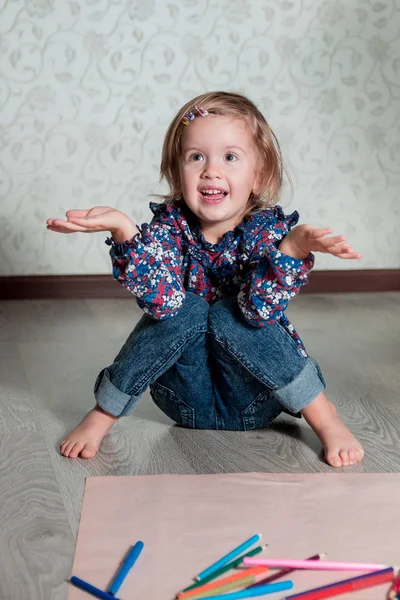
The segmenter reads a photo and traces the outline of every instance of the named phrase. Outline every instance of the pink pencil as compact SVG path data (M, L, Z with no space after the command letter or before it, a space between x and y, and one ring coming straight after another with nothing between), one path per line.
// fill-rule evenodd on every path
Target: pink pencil
M243 564L247 566L268 566L274 568L291 568L298 569L321 570L337 570L372 571L381 570L387 568L387 565L384 565L376 563L341 562L320 560L322 561L297 560L285 559L272 559L250 558L244 558Z

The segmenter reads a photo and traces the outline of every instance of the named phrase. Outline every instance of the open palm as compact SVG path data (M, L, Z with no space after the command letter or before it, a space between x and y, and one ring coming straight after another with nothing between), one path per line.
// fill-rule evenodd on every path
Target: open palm
M310 251L315 252L328 253L342 259L357 259L362 258L360 254L354 251L351 244L347 242L344 235L332 236L327 236L334 231L330 228L316 228L308 225L309 229L306 232L307 243Z
M46 221L48 229L60 233L67 233L81 232L88 233L104 231L116 231L122 227L129 219L125 214L111 207L105 206L98 206L90 209L78 210L68 210L66 213L67 220L51 218Z
M290 241L299 252L305 256L310 252L315 252L328 253L342 259L357 259L362 258L360 254L354 251L351 244L347 242L344 235L328 236L333 232L332 228L317 228L308 224L297 226L291 230L284 240Z

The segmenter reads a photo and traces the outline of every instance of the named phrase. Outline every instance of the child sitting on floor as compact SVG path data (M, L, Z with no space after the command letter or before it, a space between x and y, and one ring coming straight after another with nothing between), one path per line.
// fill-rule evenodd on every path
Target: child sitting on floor
M68 458L91 458L96 454L102 439L118 419L131 413L148 386L154 402L171 418L183 427L207 429L247 430L265 427L283 411L294 415L301 413L320 439L328 463L335 467L350 465L362 460L363 449L338 416L334 407L324 393L325 383L318 365L308 354L300 338L284 313L290 299L298 293L314 263L313 252L329 253L344 260L361 258L341 236L329 236L331 229L318 229L311 225L297 225L299 215L295 211L287 217L276 203L282 187L283 163L277 139L262 114L249 99L236 93L214 92L201 95L186 103L173 120L167 132L162 153L161 176L167 180L171 190L162 204L150 203L153 219L139 229L126 214L110 207L96 207L89 210L68 210L66 220L48 219L47 228L60 233L109 231L112 236L105 241L110 247L114 277L133 294L144 313L112 364L100 372L95 384L96 405L61 443L61 453Z

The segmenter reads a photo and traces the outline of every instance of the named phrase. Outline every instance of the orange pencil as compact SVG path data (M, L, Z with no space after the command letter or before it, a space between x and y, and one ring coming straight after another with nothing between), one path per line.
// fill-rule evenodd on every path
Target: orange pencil
M261 575L265 574L268 569L264 566L244 569L239 573L224 578L217 581L214 581L186 592L182 592L177 595L177 598L180 600L189 599L195 596L201 595L203 593L214 590L219 587L226 584L236 582L240 582L240 580L253 576Z

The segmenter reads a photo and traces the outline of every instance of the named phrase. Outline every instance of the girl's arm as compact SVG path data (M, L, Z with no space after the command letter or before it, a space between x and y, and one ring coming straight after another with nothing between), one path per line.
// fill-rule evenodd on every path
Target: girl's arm
M263 231L257 238L251 257L249 270L245 279L241 286L238 296L238 303L244 317L252 326L261 327L280 319L287 307L290 300L299 293L301 287L308 282L308 275L314 264L314 257L311 253L303 260L285 255L277 248L276 241L268 236L268 232Z
M299 219L296 212L286 218L279 206L274 208L275 218L271 220L270 226L262 230L256 238L255 244L250 261L250 269L238 295L238 302L244 316L249 323L255 326L264 326L269 322L278 321L285 311L290 300L299 293L301 287L308 283L308 275L314 264L314 257L312 251L330 253L341 258L360 258L359 254L354 252L349 244L344 244L344 236L326 237L333 230L329 229L318 229L310 225L302 225L294 227Z
M141 232L126 214L110 207L96 207L89 210L71 210L66 213L68 219L47 219L47 229L61 233L72 233L77 232L90 233L102 231L109 231L113 237L106 242L111 246L110 253L112 261L114 278L136 297L138 304L146 314L158 320L174 316L182 304L185 294L181 279L181 248L179 242L166 227L156 224L152 226L144 224Z
M111 246L110 251L113 267L113 277L134 295L140 308L149 316L157 320L173 317L182 305L185 295L181 273L181 264L182 250L179 237L173 236L168 227L158 224L143 224L141 230L129 241L118 244L114 238L105 242Z

